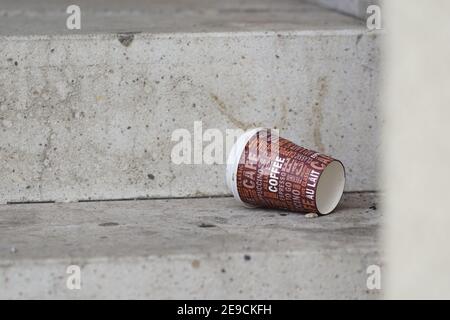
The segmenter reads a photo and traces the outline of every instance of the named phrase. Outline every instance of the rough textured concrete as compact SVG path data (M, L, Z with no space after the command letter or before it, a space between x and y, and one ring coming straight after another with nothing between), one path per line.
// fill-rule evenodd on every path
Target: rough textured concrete
M366 285L366 268L373 264L382 265L378 245L379 211L376 207L378 201L376 195L371 193L348 193L334 214L317 218L307 218L302 215L272 210L242 208L233 198L152 200L109 202L90 202L66 204L25 204L0 206L0 298L280 298L353 298L362 299L379 297L379 291L368 291ZM82 290L71 290L66 289L66 268L71 264L80 265Z
M86 28L97 34L84 33L28 36L6 35L16 30L8 23L9 28L0 27L4 36L0 36L0 167L2 174L0 185L0 202L45 201L74 201L82 199L109 199L229 195L224 182L224 165L174 165L169 156L176 142L171 141L172 131L186 127L192 134L194 121L202 119L204 129L247 128L257 126L278 127L282 135L304 146L330 154L343 161L347 168L347 191L376 190L376 157L379 146L378 136L377 89L379 57L378 36L373 33L367 34L361 21L301 2L282 1L278 9L268 5L260 10L247 4L243 13L232 7L210 10L215 22L214 26L200 19L198 14L189 27L189 20L175 30L157 23L138 34L119 34ZM11 10L3 9L20 30L21 10L14 16ZM124 31L142 31L140 25L118 28ZM41 17L37 8L30 16L26 21ZM125 16L131 13L120 11L118 4L114 10Z
M367 15L367 8L371 5L377 5L382 6L383 2L382 0L308 0L308 2L317 4L321 6L341 12L345 14L351 15L357 17L361 19L366 19Z

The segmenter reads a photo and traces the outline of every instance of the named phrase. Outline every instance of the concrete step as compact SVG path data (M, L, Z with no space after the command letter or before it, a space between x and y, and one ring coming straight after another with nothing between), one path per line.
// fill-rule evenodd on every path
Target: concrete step
M367 12L367 8L371 5L377 5L381 7L384 2L381 0L307 0L311 3L317 4L326 8L332 9L361 19L366 19L368 15Z
M216 198L91 202L59 204L24 204L0 206L0 298L178 298L183 299L198 298L237 299L241 298L280 299L378 298L381 292L368 290L366 269L371 265L382 266L378 235L381 213L377 208L378 196L372 193L347 193L334 214L317 218L307 218L303 215L273 210L243 208L231 198ZM69 290L66 285L69 276L66 272L70 265L79 265L81 274L81 290Z
M0 11L0 109L0 202L55 201L228 195L224 180L224 165L176 165L171 160L171 150L177 142L170 140L174 131L183 127L193 133L194 121L202 120L203 129L216 128L225 133L226 128L279 127L281 135L307 147L330 154L344 162L347 168L347 191L376 190L376 161L379 125L377 108L379 69L379 34L367 32L362 21L301 1L180 1L99 1L78 1L82 11L81 31L67 31L64 1L45 0L38 3L6 0Z

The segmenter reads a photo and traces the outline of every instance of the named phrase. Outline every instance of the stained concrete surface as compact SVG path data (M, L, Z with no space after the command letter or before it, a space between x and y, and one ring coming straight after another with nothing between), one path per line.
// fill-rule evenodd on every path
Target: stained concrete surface
M303 146L329 154L343 161L347 169L347 191L377 191L377 155L380 144L378 138L381 121L378 111L379 51L379 34L367 32L361 21L300 1L281 1L279 6L251 1L239 6L235 3L210 6L215 26L202 23L208 14L197 14L198 25L189 27L189 20L175 19L170 12L194 14L185 7L178 8L158 2L153 5L164 7L159 11L137 6L139 14L130 14L122 2L112 2L110 10L122 20L124 15L135 21L135 15L144 15L148 30L128 22L126 28L89 28L89 24L78 33L62 34L58 24L51 24L50 29L40 34L40 25L32 21L43 14L51 15L52 1L48 6L30 5L23 2L7 1L0 22L11 27L1 27L0 43L0 169L3 174L0 184L0 202L55 201L228 195L224 180L224 165L175 165L171 159L171 152L177 141L172 141L172 134L177 129L183 128L193 132L194 121L203 120L203 130L217 128L224 134L226 129L262 126L279 128L281 135ZM34 27L28 29L20 24L23 14ZM167 19L166 23L151 25L153 16ZM102 14L99 7L93 7L92 12ZM91 20L97 26L103 26L99 20ZM28 30L24 36L16 30ZM13 31L14 20L18 29Z
M377 109L379 72L379 33L367 32L362 21L300 1L152 1L79 1L82 11L82 30L72 32L65 28L67 2L52 0L41 1L3 0L0 10L0 202L73 201L93 199L218 196L229 194L224 185L224 165L175 165L170 161L171 135L175 129L185 128L192 132L193 122L202 119L204 128L247 128L255 126L278 127L282 135L300 144L342 159L347 168L347 191L377 189L376 162L380 121ZM336 214L314 219L279 211L242 208L230 198L211 198L1 205L0 210L0 298L378 298L381 292L368 290L366 269L371 264L383 264L378 244L378 232L381 216L376 195L372 193L348 193ZM82 273L82 290L68 290L66 268L72 264L80 265Z
M372 193L351 193L345 195L337 210L332 215L308 219L303 215L274 210L244 208L231 198L217 198L90 202L66 204L28 204L0 206L0 298L282 298L351 298L362 299L379 297L380 291L366 289L367 267L374 264L383 266L378 239L381 214L377 195ZM79 265L82 272L82 290L68 290L66 286L68 265Z

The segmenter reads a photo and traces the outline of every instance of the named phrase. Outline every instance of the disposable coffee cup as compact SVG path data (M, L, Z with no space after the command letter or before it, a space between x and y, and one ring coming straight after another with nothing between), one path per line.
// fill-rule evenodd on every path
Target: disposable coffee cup
M279 137L275 129L256 128L247 131L239 137L233 146L228 157L226 172L226 179L228 187L233 194L234 198L247 207L265 207L307 213L313 212L324 215L331 213L337 206L343 193L345 182L345 169L341 162L331 157L297 145L289 140Z

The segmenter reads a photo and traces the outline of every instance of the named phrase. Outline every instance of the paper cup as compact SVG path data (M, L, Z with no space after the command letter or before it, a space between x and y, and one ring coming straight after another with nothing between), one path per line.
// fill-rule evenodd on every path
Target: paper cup
M273 130L262 128L255 128L242 134L233 146L228 157L226 179L228 187L236 199L244 205L250 207L266 207L306 213L312 212L324 215L333 211L337 205L343 193L345 182L345 170L343 165L340 161L314 151L301 147L286 139L279 137Z

